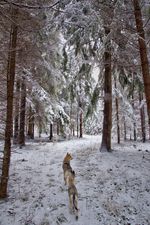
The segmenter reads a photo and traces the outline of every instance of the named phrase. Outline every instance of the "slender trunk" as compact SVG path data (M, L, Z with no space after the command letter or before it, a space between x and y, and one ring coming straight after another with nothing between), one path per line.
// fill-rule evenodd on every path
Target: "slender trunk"
M83 136L83 114L84 113L80 112L80 138L84 137Z
M126 125L125 116L124 119L124 140L126 141L127 140L127 136Z
M104 61L105 65L104 80L104 113L103 126L102 141L100 149L101 152L106 151L110 152L111 150L111 137L112 119L112 84L111 65L111 42L112 41L108 40L105 45ZM105 27L105 33L107 37L110 32L110 29Z
M80 111L79 120L79 127L80 131L79 129L80 132L79 137L82 138L83 136L83 118L82 105L80 101L79 104Z
M20 122L19 137L19 143L20 147L25 146L25 120L26 104L26 91L25 78L23 78L21 84L21 96L20 111Z
M28 129L27 134L30 139L34 139L34 115L31 105L29 108L29 114L28 125Z
M135 110L134 101L134 91L135 87L134 80L134 75L135 75L133 72L132 76L133 80L132 78L132 102L133 112ZM136 128L136 122L134 119L133 126L133 133L134 141L138 140L137 139Z
M79 117L78 119L79 115L77 111L77 120L76 118L77 124L77 137L79 137Z
M32 139L34 139L34 125L35 117L33 115L32 120Z
M117 96L115 99L116 110L116 114L117 126L117 141L119 145L120 143L120 129L119 116L119 104ZM116 78L117 77L114 77L114 81L115 89L117 89Z
M117 127L117 143L120 144L120 130L119 117L119 105L118 98L115 99L116 109L116 113Z
M38 127L39 133L39 138L41 138L42 130L42 125L40 115L38 118L38 123L39 123Z
M134 141L138 140L137 139L136 128L136 123L134 121L134 135L133 133L134 137Z
M15 99L15 112L14 127L14 132L13 143L16 144L18 143L19 129L19 109L20 93L20 83L19 79L17 79L16 86L16 91L15 96L16 94Z
M130 139L131 141L132 139L132 133L131 132L132 132L130 128Z
M73 138L75 135L75 126L73 122L72 132Z
M69 130L70 133L68 134L72 136L73 130L72 117L72 112L73 114L72 107L72 103L71 101L70 112L70 132Z
M4 153L2 167L2 174L0 182L0 198L5 198L7 195L7 190L9 174L9 170L11 153L11 145L12 127L12 123L13 115L12 117L13 111L13 98L14 86L15 74L16 56L17 36L17 26L15 22L13 22L11 26L10 39L9 52L8 57L7 76L7 110L6 121L5 134ZM17 13L18 10L14 8L11 8L12 11L11 12L12 21L16 21Z
M141 127L142 141L145 142L146 140L146 136L145 121L145 116L144 105L141 106L140 107L140 113L141 123ZM143 100L143 92L142 94L139 90L139 104L141 105Z
M51 122L50 127L50 135L49 139L52 140L53 138L53 126Z
M139 44L140 55L141 61L142 74L143 76L144 86L146 101L147 105L148 123L150 127L150 76L149 65L147 53L146 41L145 40L145 35L143 27L142 15L140 6L139 2L141 2L138 0L133 0L134 12L136 24L137 31L139 36L138 40Z
M57 121L57 135L59 135L59 132L60 128L59 130L60 123L58 119Z

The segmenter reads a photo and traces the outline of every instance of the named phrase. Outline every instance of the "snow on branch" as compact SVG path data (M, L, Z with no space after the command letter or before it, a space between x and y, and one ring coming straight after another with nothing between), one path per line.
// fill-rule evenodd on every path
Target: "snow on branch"
M52 8L57 5L60 1L58 1L52 5L48 6L42 6L34 5L20 4L6 0L3 1L11 5L13 5L20 8L35 9L48 9Z

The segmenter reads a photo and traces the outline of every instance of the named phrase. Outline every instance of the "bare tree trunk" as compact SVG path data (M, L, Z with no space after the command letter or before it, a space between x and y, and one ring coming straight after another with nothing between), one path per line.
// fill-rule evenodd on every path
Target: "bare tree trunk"
M116 110L116 114L117 126L117 143L120 144L120 129L119 116L119 104L117 96L115 99ZM117 89L116 78L117 77L114 77L114 81L115 89Z
M50 127L50 135L49 139L52 140L53 138L53 126L51 122Z
M142 141L145 142L146 140L146 136L145 121L145 116L144 105L141 106L140 107L140 111L141 123L141 127ZM139 104L141 105L143 100L143 92L142 94L139 90Z
M82 105L80 101L79 104L80 111L79 118L79 129L80 127L79 132L80 130L79 137L82 138L83 136L83 118Z
M27 134L30 139L34 139L34 113L31 106L29 108L29 114L28 125L28 129Z
M38 128L39 134L39 138L41 138L42 130L43 127L42 126L41 117L39 115L38 120Z
M106 151L110 152L111 150L111 138L112 120L112 84L111 65L111 42L112 41L108 40L105 45L104 61L105 65L104 80L104 113L103 126L102 141L100 149L100 151L104 152ZM107 37L110 32L110 29L106 27L105 28L105 33Z
M7 190L9 174L9 170L11 153L11 143L12 129L12 125L13 115L12 117L13 109L13 98L14 86L15 74L16 56L17 36L17 26L15 22L17 17L17 12L18 10L14 8L11 8L11 13L12 21L13 21L11 26L10 37L9 52L8 57L7 76L7 112L6 119L5 136L4 153L2 167L2 174L0 182L0 198L4 198L7 197Z
M116 109L116 113L117 127L117 143L120 144L120 130L119 117L119 105L118 98L115 99Z
M134 140L135 142L137 140L136 127L136 123L135 121L133 125L134 126L133 130L134 128L133 132Z
M57 135L59 135L60 131L60 123L58 119L57 121Z
M140 6L139 2L141 2L138 0L133 0L134 12L136 24L137 31L139 36L138 40L139 44L140 56L141 60L141 64L143 77L145 93L146 101L147 105L148 123L150 127L150 79L149 64L147 54L147 50L145 38L145 35L143 27L142 15Z
M78 119L79 115L77 111L77 119L76 117L77 125L77 137L79 137L79 117Z
M17 79L16 86L15 101L15 112L14 127L14 132L13 143L16 144L18 143L19 129L19 109L20 93L20 83L19 79Z
M71 135L72 137L73 129L73 121L72 123L73 119L72 120L73 116L72 113L73 115L72 104L72 100L71 102L70 105L71 103L70 108L70 126L69 137Z
M135 109L135 107L134 104L135 106L134 101L134 91L135 87L134 80L134 75L135 75L133 72L132 77L132 105L134 111ZM136 128L136 122L134 119L133 126L133 133L134 141L138 140L137 139Z
M126 125L125 116L124 119L124 139L126 142L127 138L127 134Z
M74 138L75 135L75 124L73 122L72 134Z
M25 78L23 78L21 82L21 96L20 111L20 122L19 137L19 142L20 148L23 146L25 146L25 120L26 104L26 89Z
M80 138L84 137L83 136L83 112L80 112Z

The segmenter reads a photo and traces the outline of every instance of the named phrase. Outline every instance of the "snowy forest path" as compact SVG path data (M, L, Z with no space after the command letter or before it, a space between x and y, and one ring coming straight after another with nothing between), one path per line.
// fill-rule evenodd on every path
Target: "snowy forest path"
M113 225L140 224L149 225L150 217L149 211L150 199L150 181L149 177L150 169L150 154L149 143L144 144L139 142L129 142L119 145L113 144L114 151L111 153L100 153L99 149L101 138L100 136L93 137L87 135L85 138L55 143L28 143L23 149L13 149L12 154L12 158L10 171L9 192L9 196L7 200L0 202L0 225L7 225L58 225L62 224L71 225L75 225L75 217L69 213L69 204L67 188L64 184L62 166L63 158L68 151L74 156L71 165L76 173L76 185L79 195L79 219L76 223L78 225L90 224L88 225L109 224Z

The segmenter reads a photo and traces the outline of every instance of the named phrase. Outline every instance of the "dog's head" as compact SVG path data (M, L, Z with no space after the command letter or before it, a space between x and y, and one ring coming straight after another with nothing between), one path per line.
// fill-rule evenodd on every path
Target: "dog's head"
M69 161L73 159L72 155L69 153L66 154L66 159Z

